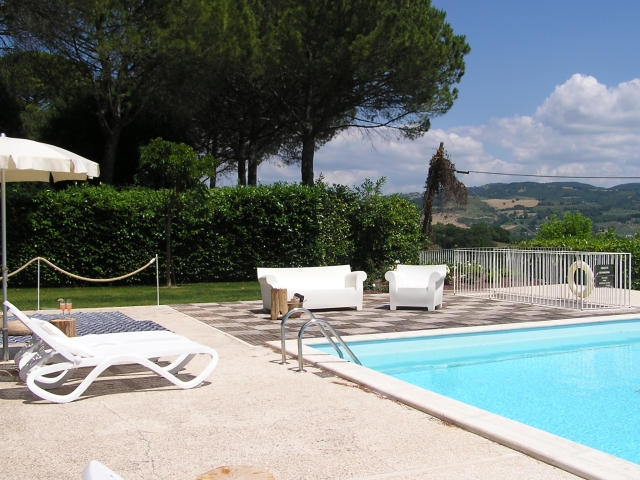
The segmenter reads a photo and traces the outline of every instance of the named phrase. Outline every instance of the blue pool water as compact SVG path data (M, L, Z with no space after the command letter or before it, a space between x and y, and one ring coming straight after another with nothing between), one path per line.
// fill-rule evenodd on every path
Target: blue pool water
M628 460L640 465L640 320L633 320L479 333L364 342L348 342L349 346L364 366L446 396ZM312 345L319 350L335 355L330 345Z

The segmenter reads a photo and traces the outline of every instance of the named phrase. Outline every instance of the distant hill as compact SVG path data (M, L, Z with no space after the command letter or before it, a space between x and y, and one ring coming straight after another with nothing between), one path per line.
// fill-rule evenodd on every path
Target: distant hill
M629 235L640 231L640 183L624 184L609 188L598 187L578 182L555 182L551 183L517 182L515 183L496 183L469 188L469 200L466 208L457 208L438 206L435 210L438 214L436 222L463 224L469 226L482 221L492 225L498 225L511 230L517 236L526 236L528 231L535 232L537 227L553 214L562 217L565 211L578 211L593 221L596 229L603 230L613 227L618 235ZM401 194L421 208L422 202L422 193Z

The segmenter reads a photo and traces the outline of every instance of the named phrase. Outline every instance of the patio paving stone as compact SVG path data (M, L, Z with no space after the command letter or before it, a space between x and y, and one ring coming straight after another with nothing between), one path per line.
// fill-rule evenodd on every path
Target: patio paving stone
M388 294L364 294L363 310L347 309L323 310L314 312L316 318L328 320L341 334L386 333L483 325L505 324L630 313L640 313L640 307L617 309L579 310L538 305L511 303L505 301L455 295L445 290L443 308L432 311L423 308L390 310ZM258 345L280 339L280 320L274 321L270 319L270 314L262 309L262 302L258 300L226 303L207 303L171 305L172 308L248 343ZM300 318L289 319L286 326L287 338L295 338L301 326L310 319L306 314ZM316 328L310 328L305 333L305 338L321 337L321 332Z

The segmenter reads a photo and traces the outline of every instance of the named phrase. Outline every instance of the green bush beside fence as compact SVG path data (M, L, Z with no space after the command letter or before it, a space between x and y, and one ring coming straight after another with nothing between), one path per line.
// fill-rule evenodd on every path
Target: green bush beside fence
M610 232L584 238L570 237L549 240L537 239L521 243L521 246L526 247L562 248L576 251L597 252L632 253L632 289L640 291L640 234L636 234L630 238L618 236L611 231Z
M379 278L396 262L417 263L420 248L419 211L409 202L397 196L367 195L348 187L319 185L312 187L284 184L270 186L222 188L184 193L183 206L174 216L172 233L173 259L178 283L255 279L255 266L287 267L347 264L367 272L371 280ZM66 270L81 276L96 278L116 277L137 269L157 254L164 272L164 215L161 191L136 188L119 191L111 187L80 185L56 191L49 187L12 184L7 196L8 248L8 265L10 273L33 257L42 256ZM46 286L83 284L44 266L41 271L41 285ZM36 267L32 265L9 280L12 287L35 285ZM155 283L155 271L152 267L123 282L131 284Z

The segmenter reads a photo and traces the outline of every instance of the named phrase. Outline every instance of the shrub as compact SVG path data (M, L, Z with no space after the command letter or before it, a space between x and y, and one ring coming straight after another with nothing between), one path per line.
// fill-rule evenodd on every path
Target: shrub
M483 272L482 265L474 263L469 263L467 264L458 264L455 273L461 282L468 284L472 284L477 282L481 277Z
M420 213L415 205L397 195L386 196L375 195L371 197L360 199L358 206L354 213L352 223L354 243L354 251L351 264L354 269L366 271L368 276L367 283L374 284L376 280L384 279L384 275L387 271L392 269L395 263L418 264L421 243L420 222Z
M179 195L184 205L172 222L173 262L179 283L255 279L256 266L287 267L349 264L355 269L365 270L371 282L384 277L384 273L397 261L417 264L420 244L420 214L415 206L398 196L384 196L342 186L327 187L321 184L312 187L284 184L270 186L221 188L191 191ZM8 193L8 267L11 272L35 256L45 257L69 272L91 278L107 278L116 277L135 270L164 249L164 217L162 192L138 188L119 191L109 186L78 185L61 190L24 184L11 186ZM49 268L42 268L41 283L48 286L81 284ZM11 286L32 286L35 282L35 264L11 278ZM124 283L155 283L155 269L149 268Z
M111 278L136 270L158 253L163 230L163 217L158 193L149 190L135 189L119 192L108 186L95 187L82 185L59 191L47 189L14 188L6 201L11 205L11 228L7 232L9 272L36 256L44 257L64 269L78 275L93 278ZM41 269L41 281L43 285L65 285L76 284L70 278L47 267ZM12 285L18 286L24 283L34 285L36 267L33 265L11 279ZM151 267L125 283L154 283L155 271ZM20 204L29 192L34 193L29 202Z
M542 240L537 238L530 241L519 244L524 247L532 247L563 248L577 251L596 252L631 253L633 258L632 265L632 288L637 290L640 289L640 264L637 260L640 256L640 234L636 234L631 238L626 238L614 235L613 230L603 234L599 234L588 238L579 238L571 237L559 239L547 240Z
M352 247L349 219L353 207L326 189L319 187L304 187L297 185L277 184L273 186L218 188L207 191L204 198L197 194L190 194L183 209L175 220L174 257L178 279L183 282L208 281L221 279L234 280L255 279L256 266L275 267L288 267L311 266L349 263Z
M557 215L552 215L549 221L542 224L536 238L543 240L550 240L568 238L577 238L586 239L592 237L593 223L589 218L584 217L582 213L578 212L573 213L569 212L565 212L563 220L558 219Z

